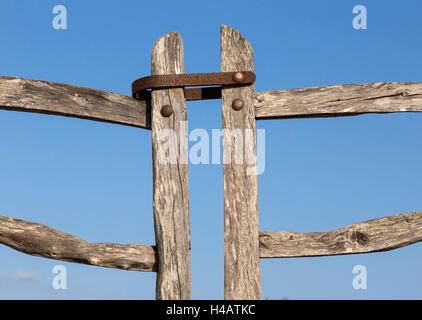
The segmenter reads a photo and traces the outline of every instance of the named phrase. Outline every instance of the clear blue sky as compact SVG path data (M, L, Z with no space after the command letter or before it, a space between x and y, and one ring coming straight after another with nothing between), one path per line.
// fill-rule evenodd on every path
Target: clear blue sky
M129 95L133 79L150 74L150 54L155 41L163 34L178 30L184 39L186 72L211 72L220 70L220 24L227 24L239 30L250 42L254 49L257 91L296 88L324 85L386 81L422 82L421 1L416 1L122 1L5 0L0 2L0 75L60 82L116 92ZM150 132L142 129L61 117L4 111L0 111L0 214L45 224L91 241L154 244L152 209L152 171ZM258 121L258 127L266 129L266 170L259 178L260 230L274 231L285 230L302 232L325 231L374 218L422 209L422 115L409 113L324 119ZM422 245L416 244L395 251L362 255L314 258L262 260L262 297L272 299L420 299L422 283ZM155 274L117 270L67 263L25 255L0 245L0 299L155 299ZM223 192L222 165L190 165L190 205L191 213L193 298L198 299L223 299ZM209 130L221 127L220 101L188 102L189 127ZM65 265L68 272L68 289L59 291L52 289L52 268L59 263ZM352 28L353 6L364 4L368 12L368 30L356 30ZM55 30L52 26L54 5L66 5L68 12L68 30ZM354 290L352 268L358 264L366 266L368 273L368 290Z

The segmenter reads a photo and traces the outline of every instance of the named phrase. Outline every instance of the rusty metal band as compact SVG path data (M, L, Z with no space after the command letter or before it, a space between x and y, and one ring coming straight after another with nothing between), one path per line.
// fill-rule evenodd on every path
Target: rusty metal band
M185 99L189 101L196 100L213 99L217 99L221 98L221 86L234 86L249 85L255 83L256 77L254 73L250 71L240 71L236 72L203 73L187 74L158 75L145 77L134 81L132 84L132 94L135 99L150 99L151 89L168 88L184 88L185 94ZM202 88L185 88L186 87L196 87L198 86ZM201 87L203 86L215 86L213 87Z

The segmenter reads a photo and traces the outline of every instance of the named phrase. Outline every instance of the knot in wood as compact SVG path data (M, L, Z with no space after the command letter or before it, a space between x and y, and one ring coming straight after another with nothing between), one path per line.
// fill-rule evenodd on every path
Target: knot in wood
M351 236L351 239L361 245L366 244L369 239L368 235L359 231L354 231Z

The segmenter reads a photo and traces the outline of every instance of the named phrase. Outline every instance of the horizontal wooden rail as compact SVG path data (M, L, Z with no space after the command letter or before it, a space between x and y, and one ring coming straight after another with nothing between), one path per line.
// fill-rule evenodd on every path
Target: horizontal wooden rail
M124 244L100 243L88 242L73 235L61 232L40 224L13 218L0 216L0 243L27 254L47 258L104 267L138 271L156 271L156 249L152 246L137 244Z
M326 256L367 253L392 250L422 241L422 211L413 213L401 214L375 219L326 232L297 233L288 231L272 232L263 231L259 233L260 251L260 258L286 258ZM13 218L0 216L0 243L27 254L47 258L104 267L138 271L152 271L156 272L158 263L156 247L142 244L121 244L88 242L73 235L58 231L44 225Z
M327 232L298 233L286 231L276 232L260 232L260 258L279 258L325 256L366 253L391 250L422 241L422 212L409 213L396 215L375 219Z
M48 114L93 120L150 129L150 108L148 102L136 100L131 97L109 92L91 89L58 83L0 76L0 109L18 111Z
M403 83L395 82L387 83L378 83L337 85L263 92L256 92L254 102L256 119L278 119L324 117L352 116L367 113L422 112L422 83ZM49 114L93 120L150 129L150 106L148 101L136 100L131 97L119 94L52 82L0 76L0 109Z
M256 119L272 119L295 118L322 117L350 116L368 113L420 112L422 112L422 83L382 83L338 85L316 87L275 91L259 92L255 93L255 111Z

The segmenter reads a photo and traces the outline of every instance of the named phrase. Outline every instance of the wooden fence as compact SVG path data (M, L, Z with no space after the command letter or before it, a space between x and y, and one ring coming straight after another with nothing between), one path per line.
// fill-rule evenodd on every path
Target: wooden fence
M119 94L50 82L7 77L0 77L0 109L58 115L113 123L151 130L153 162L153 208L156 245L96 243L85 241L73 235L61 232L40 224L7 217L0 217L0 243L27 254L48 258L91 265L129 270L157 272L156 299L191 299L189 198L188 183L187 148L178 148L176 164L163 164L158 161L158 152L163 143L158 135L162 129L174 129L179 140L187 144L186 115L186 103L183 88L165 88L153 90L149 100L139 100ZM261 299L260 258L309 257L364 253L390 250L409 245L422 240L422 212L395 215L372 220L327 232L298 233L285 231L275 232L259 232L257 175L247 175L246 164L233 163L236 151L229 135L223 134L223 157L228 155L233 162L224 164L224 225L225 265L224 290L226 299ZM371 83L367 84L337 85L300 89L260 92L254 92L254 85L240 86L223 86L221 90L222 110L222 129L252 130L254 137L252 144L243 144L249 153L256 156L256 120L321 117L352 116L367 113L422 112L422 83ZM221 72L253 71L253 53L250 44L239 32L227 26L221 26ZM156 42L152 54L152 75L181 74L185 72L183 46L181 36L177 32L165 35ZM161 108L165 105L171 105L173 115L162 116ZM234 99L241 99L244 107L239 110L231 106Z

